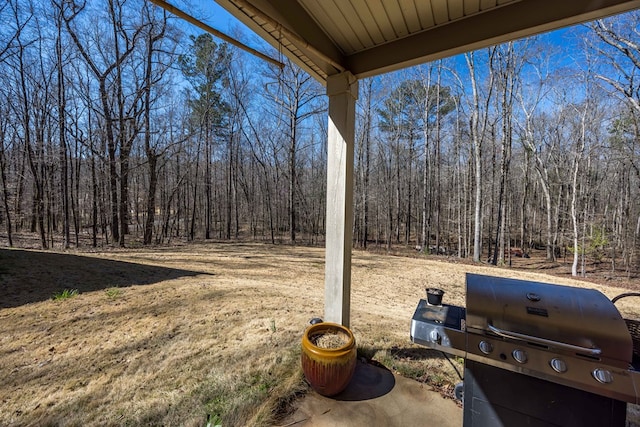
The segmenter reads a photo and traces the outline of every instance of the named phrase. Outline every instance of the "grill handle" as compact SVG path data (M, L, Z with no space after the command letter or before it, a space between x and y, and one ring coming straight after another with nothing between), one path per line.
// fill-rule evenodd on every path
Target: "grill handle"
M600 356L603 351L599 348L588 348L565 343L546 339L528 335L500 329L488 323L489 330L498 335L503 337L521 341L531 342L550 347L558 348L574 352L585 353L591 356Z

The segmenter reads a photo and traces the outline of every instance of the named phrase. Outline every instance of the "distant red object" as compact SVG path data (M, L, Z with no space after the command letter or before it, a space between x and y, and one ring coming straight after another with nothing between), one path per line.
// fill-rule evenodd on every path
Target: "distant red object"
M525 252L524 252L522 248L513 247L506 251L505 250L505 255L510 255L513 257L529 258L529 255Z

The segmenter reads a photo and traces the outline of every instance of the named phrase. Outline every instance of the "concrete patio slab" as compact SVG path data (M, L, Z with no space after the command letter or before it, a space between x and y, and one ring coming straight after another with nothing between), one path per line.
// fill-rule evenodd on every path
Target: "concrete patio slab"
M347 427L374 426L397 427L416 426L458 427L462 425L462 408L450 399L445 399L437 392L431 390L425 384L395 375L383 367L358 361L354 377L347 388L339 395L329 398L312 391L296 403L294 413L283 421L279 426L329 427L334 426Z

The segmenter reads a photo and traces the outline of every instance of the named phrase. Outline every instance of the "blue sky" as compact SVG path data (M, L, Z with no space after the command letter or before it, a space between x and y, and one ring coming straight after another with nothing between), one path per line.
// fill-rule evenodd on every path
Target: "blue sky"
M174 0L168 2L212 27L226 34L237 38L237 32L241 33L240 41L255 49L262 51L269 49L269 45L260 38L252 31L213 0ZM187 34L197 35L202 33L202 30L190 24L185 22L183 28Z

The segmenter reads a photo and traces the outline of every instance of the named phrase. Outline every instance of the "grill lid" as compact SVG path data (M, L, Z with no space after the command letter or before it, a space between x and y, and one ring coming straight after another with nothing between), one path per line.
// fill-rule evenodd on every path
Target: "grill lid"
M633 347L631 337L624 321L615 306L607 297L597 290L472 274L467 274L466 326L469 333L496 334L506 338L525 342L532 346L546 347L553 351L600 359L606 359L612 363L623 367L631 364Z

